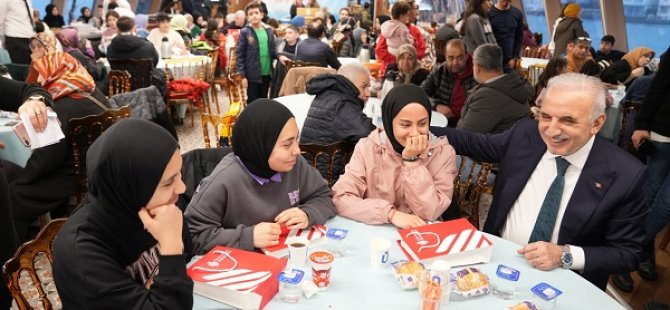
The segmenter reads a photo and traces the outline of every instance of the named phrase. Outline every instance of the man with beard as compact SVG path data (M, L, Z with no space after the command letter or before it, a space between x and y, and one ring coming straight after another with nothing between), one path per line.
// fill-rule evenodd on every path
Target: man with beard
M467 98L469 91L475 87L477 83L473 75L473 70L472 59L466 49L464 42L460 39L452 39L447 44L445 54L445 62L433 70L421 86L431 99L431 103L435 110L445 115L449 119L448 123L450 127L455 127L461 115L461 111Z

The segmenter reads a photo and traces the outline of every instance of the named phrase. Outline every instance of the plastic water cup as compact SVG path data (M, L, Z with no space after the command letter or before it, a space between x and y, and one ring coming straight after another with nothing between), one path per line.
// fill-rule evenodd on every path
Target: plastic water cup
M381 238L373 238L370 243L370 262L372 267L376 268L380 268L385 265L388 261L389 257L389 251L391 246L391 242L389 240Z

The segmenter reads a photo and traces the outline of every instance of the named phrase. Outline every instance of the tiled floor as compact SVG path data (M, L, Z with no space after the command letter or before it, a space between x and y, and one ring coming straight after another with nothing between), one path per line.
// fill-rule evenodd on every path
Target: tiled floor
M191 125L190 115L187 115L182 125L177 125L176 129L182 153L185 153L193 149L204 148L204 142L203 131L201 126L200 111L194 109L194 125ZM227 95L225 95L225 91L218 91L218 99L222 114L226 114L222 111L227 111L229 107L229 99ZM213 112L216 110L212 103L211 107Z

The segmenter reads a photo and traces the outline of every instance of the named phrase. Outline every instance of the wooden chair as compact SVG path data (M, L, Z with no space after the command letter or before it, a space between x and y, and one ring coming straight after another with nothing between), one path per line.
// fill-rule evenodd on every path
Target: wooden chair
M202 59L198 60L194 60L193 58L177 58L173 59L164 59L165 67L166 82L169 84L171 80L176 80L184 78L191 78L200 81L204 81L206 72L209 66ZM205 106L203 93L198 96L193 96L193 92L187 91L175 91L168 89L167 102L168 105L176 100L188 100L189 104L188 107L191 117L191 127L194 127L194 106L197 105Z
M296 60L292 61L287 62L286 67L287 71L293 68L302 67L320 67L322 66L318 63L312 62L307 62Z
M330 187L332 187L339 177L344 171L344 167L348 162L352 155L356 144L339 141L339 142L327 145L309 144L301 144L300 147L302 156L313 166L319 171ZM335 171L341 165L341 171Z
M545 69L547 65L539 64L534 64L529 66L527 74L527 79L534 88L536 84L537 85L540 76Z
M110 66L112 70L126 70L131 76L131 90L135 90L141 88L152 86L152 71L154 67L153 60L151 59L109 59Z
M445 61L445 57L444 57L447 41L438 39L433 39L433 45L435 54L436 64L440 64Z
M640 111L642 102L636 101L627 101L621 103L620 107L623 109L621 125L619 132L618 143L617 141L618 146L626 149L630 152L634 152L635 150L634 146L630 142L630 136L627 132L628 123L632 112L636 112L636 113Z
M211 148L212 143L210 137L209 126L212 125L214 133L216 147L221 147L221 140L227 141L231 141L233 132L232 130L237 118L237 115L218 115L205 113L201 113L201 125L202 127L205 145L205 148Z
M7 285L19 309L53 309L58 308L60 302L53 280L52 272L50 267L53 261L52 246L52 242L66 221L66 219L57 219L48 223L38 234L35 239L25 243L17 250L13 257L3 264L3 274ZM23 284L26 277L30 280L28 285ZM48 261L48 265L43 264L44 259ZM36 261L41 262L36 265ZM41 269L40 266L46 266Z
M548 57L549 52L547 47L536 47L532 48L530 47L526 47L526 48L522 50L522 57L533 58L540 58L544 59Z
M107 98L111 97L114 95L131 91L131 76L129 72L125 70L111 70L108 75L108 85L109 83Z
M208 68L205 75L205 81L210 84L210 89L208 93L208 98L206 108L206 112L212 114L213 112L211 106L212 102L216 108L216 114L221 114L220 107L218 100L218 92L215 86L217 83L220 87L224 87L225 79L221 79L217 77L218 59L218 48L215 48L210 51L208 51L207 55L211 60L210 66Z
M71 119L69 122L68 136L71 143L74 161L75 173L78 182L79 188L77 196L77 203L81 203L85 199L87 191L86 154L90 146L103 132L117 121L130 116L131 111L129 106L125 106L118 109L110 109L100 114L78 118Z
M279 92L279 96L285 96L289 95L305 93L306 91L306 83L312 78L318 75L324 74L326 73L335 74L336 70L332 68L318 67L311 67L295 67L287 72L286 76L283 81Z
M480 228L479 217L479 207L482 193L493 194L493 185L489 181L489 176L493 167L492 163L479 163L464 156L459 156L461 158L457 177L454 181L454 187L453 200L457 200L461 211L461 215L467 218L475 227Z

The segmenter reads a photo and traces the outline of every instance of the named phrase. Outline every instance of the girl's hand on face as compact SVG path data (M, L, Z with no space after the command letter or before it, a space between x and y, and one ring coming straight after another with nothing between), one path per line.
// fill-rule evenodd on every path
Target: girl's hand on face
M138 212L138 214L146 230L158 241L162 255L174 255L183 253L182 229L183 225L183 216L181 210L174 204L157 206L151 209L143 208Z
M402 158L407 158L416 157L423 153L427 150L429 144L427 135L418 135L420 136L408 137L407 139L405 147L402 153Z

